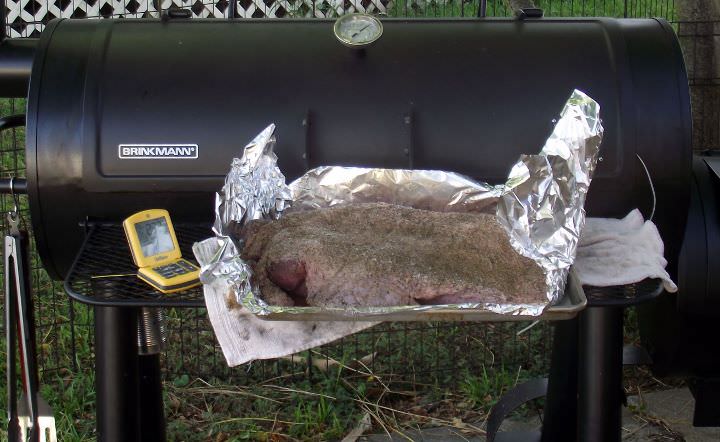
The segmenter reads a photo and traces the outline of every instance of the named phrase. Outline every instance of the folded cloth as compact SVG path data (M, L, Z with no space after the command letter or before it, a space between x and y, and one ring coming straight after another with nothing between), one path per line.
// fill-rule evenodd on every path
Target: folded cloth
M583 285L606 286L625 285L641 281L647 278L661 279L666 291L672 293L677 292L677 287L665 269L667 262L664 257L664 245L656 226L652 221L645 221L639 210L635 209L622 219L587 218L578 246L574 263L575 272Z
M236 366L253 360L277 358L328 343L377 324L377 322L339 322L269 321L260 319L235 303L229 302L229 283L220 278L204 285L204 295L209 317L224 355L229 366ZM588 218L581 236L574 265L575 270L583 285L604 286L623 285L642 281L647 278L658 278L663 280L665 291L676 292L678 287L673 283L665 269L667 263L663 256L663 242L655 225L650 221L645 221L638 210L634 210L622 219L610 219Z
M328 343L370 327L378 322L336 322L320 321L316 322L298 321L266 321L259 318L240 306L228 303L230 286L225 279L216 279L212 283L203 285L206 306L211 323L228 365L232 367L254 360L278 358Z

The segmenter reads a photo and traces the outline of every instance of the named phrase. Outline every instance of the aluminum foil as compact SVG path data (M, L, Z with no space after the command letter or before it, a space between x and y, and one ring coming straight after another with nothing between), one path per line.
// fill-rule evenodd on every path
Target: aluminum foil
M437 309L481 309L500 314L537 316L561 298L585 218L584 201L596 164L603 131L597 102L576 89L566 103L552 133L539 154L522 156L512 168L505 185L492 186L452 172L419 170L377 169L331 166L320 167L309 171L286 187L284 177L276 165L272 124L246 146L242 158L234 160L222 191L217 195L215 232L218 236L195 245L194 251L201 265L201 279L206 283L220 277L232 280L237 302L258 316L279 313L295 314L337 313L338 319L371 319L375 315L406 311L428 312ZM547 303L525 304L468 303L455 305L339 308L270 306L265 303L259 290L250 283L251 268L238 257L237 247L228 236L234 224L243 225L252 219L280 217L285 209L301 210L362 202L383 202L439 211L483 212L494 213L507 232L513 248L520 254L534 260L545 271L547 286Z
M216 194L215 210L216 218L213 229L217 236L225 237L229 235L228 229L233 224L243 225L249 221L264 218L277 218L288 205L290 201L290 194L285 182L285 177L277 166L277 157L274 152L276 140L274 135L275 125L271 124L245 146L242 158L233 160L230 171L225 180L225 184L220 192Z
M576 249L585 220L584 203L596 165L603 133L599 104L581 91L575 90L565 105L551 135L539 155L523 155L511 170L502 195L497 205L496 216L508 233L513 247L517 252L537 262L544 270L548 289L547 296L551 304L557 301L563 293L569 269L575 258Z
M314 209L348 203L385 202L422 209L444 212L494 212L497 201L502 195L505 186L493 186L475 181L459 174L441 171L365 168L331 166L312 169L290 184L292 196L292 210Z
M252 220L261 219L277 219L283 211L289 206L291 195L284 176L277 166L277 157L274 152L276 140L274 135L275 125L271 124L245 146L242 157L233 159L231 169L226 178L223 188L216 194L215 207L216 219L212 229L217 236L193 245L193 252L201 266L200 280L207 285L217 278L226 278L239 293L251 293L251 268L239 257L238 246L231 238L232 226L243 225Z

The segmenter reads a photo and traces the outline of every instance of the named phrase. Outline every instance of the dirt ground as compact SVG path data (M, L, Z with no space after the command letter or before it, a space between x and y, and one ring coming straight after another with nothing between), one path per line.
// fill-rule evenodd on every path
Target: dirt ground
M629 396L628 407L623 408L622 440L630 442L662 441L675 442L683 441L692 442L720 441L720 427L706 428L692 427L692 418L694 402L691 394L687 388L677 388L652 392L639 396ZM438 427L429 429L408 431L404 435L396 434L390 437L384 434L364 436L357 440L366 442L405 441L409 439L414 441L433 442L486 441L485 436L467 436L455 427ZM541 425L540 419L534 414L521 419L517 418L505 422L500 430L509 431L538 431Z

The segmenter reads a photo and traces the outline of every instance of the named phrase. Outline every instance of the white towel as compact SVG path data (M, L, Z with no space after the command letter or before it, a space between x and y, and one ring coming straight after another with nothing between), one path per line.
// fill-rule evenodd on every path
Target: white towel
M638 282L648 278L662 279L666 291L673 293L677 291L677 287L665 269L667 262L664 257L664 245L657 228L652 221L645 221L639 211L635 209L622 219L587 218L577 250L574 267L582 285L604 286L623 285Z
M228 301L229 286L221 278L210 284L204 284L204 296L211 323L229 366L235 366L254 360L282 357L328 343L377 324L377 322L341 322L265 321L235 305L231 307ZM574 265L577 274L582 284L598 286L622 285L641 281L647 278L661 278L667 292L676 292L677 288L665 270L666 262L663 256L663 242L655 225L650 221L645 221L638 210L634 210L622 219L610 219L588 218L580 240Z
M253 360L270 359L289 355L331 342L375 325L378 322L335 322L321 321L317 322L295 321L268 321L260 319L243 308L236 305L231 306L228 302L229 287L225 279L217 279L210 284L204 284L204 294L208 315L223 353L229 366L236 366Z

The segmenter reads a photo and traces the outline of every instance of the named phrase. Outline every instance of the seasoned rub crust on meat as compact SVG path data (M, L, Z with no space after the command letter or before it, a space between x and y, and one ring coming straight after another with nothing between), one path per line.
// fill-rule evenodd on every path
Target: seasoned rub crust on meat
M506 233L492 215L465 213L441 213L381 203L367 203L288 213L279 220L253 222L243 229L244 243L242 258L251 263L263 296L270 305L305 305L331 307L358 307L477 302L500 303L546 303L544 273L535 262L516 253L510 244Z

